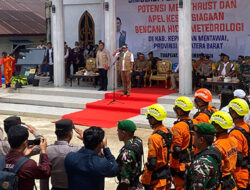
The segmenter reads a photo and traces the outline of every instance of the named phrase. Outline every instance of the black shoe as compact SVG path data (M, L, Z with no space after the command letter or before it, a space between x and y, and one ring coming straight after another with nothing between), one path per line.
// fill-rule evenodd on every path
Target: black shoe
M103 91L107 91L107 89L103 89Z
M49 79L48 83L49 82L54 82L53 79Z
M98 91L103 91L104 89L103 88L99 88Z

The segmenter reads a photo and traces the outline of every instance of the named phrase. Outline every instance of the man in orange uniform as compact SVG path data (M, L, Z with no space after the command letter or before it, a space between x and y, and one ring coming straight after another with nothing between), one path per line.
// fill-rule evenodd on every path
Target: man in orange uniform
M184 176L186 169L186 164L191 163L192 143L191 132L191 128L193 124L193 122L189 116L190 111L193 110L193 104L191 100L187 97L182 96L176 99L174 106L174 110L176 114L178 121L174 122L174 126L172 128L173 139L172 148L172 155L170 161L171 172L175 183L176 184L175 189L178 190L183 190L184 188Z
M232 128L233 126L233 120L231 116L227 113L222 111L218 111L211 116L210 122L216 129L216 137L217 139L214 144L220 151L222 156L222 170L221 189L224 190L235 190L237 189L235 179L234 181L233 174L236 168L238 143L236 139L227 133L228 129Z
M148 109L146 115L148 120L151 127L154 131L148 140L148 156L146 165L141 178L141 181L145 188L145 190L166 190L170 189L171 181L170 168L168 164L169 160L170 149L172 141L172 134L162 123L163 120L166 119L167 115L166 111L164 107L158 104L152 104Z
M8 56L6 52L3 52L2 55L2 60L4 67L4 74L6 87L10 87L10 81L12 77L12 62L16 59L12 58L14 57Z
M211 92L208 89L202 88L195 92L194 97L195 106L198 110L198 111L193 117L193 121L196 123L209 123L209 120L212 114L218 110L208 103L212 101L212 96Z
M244 121L244 116L248 114L249 110L249 107L246 101L242 99L236 98L230 102L228 106L229 108L229 112L233 119L235 126L230 133L230 136L232 136L236 138L238 142L238 155L237 160L236 169L234 173L234 177L236 181L237 187L239 189L247 189L248 182L249 180L248 166L249 142L249 128L248 124Z

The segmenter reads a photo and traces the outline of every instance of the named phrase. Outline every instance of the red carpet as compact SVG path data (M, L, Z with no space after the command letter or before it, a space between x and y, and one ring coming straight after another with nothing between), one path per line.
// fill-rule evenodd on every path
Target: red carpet
M105 93L105 99L95 102L86 104L86 109L82 111L77 112L65 115L61 118L67 118L72 120L74 124L86 126L97 126L105 128L111 128L117 126L117 121L127 119L136 116L140 114L140 109L155 103L157 103L157 98L163 96L177 92L173 91L160 87L161 88L154 87L150 88L149 87L145 88L133 88L129 97L125 96L118 95L122 92L116 92L116 102L109 104L113 98L113 93Z

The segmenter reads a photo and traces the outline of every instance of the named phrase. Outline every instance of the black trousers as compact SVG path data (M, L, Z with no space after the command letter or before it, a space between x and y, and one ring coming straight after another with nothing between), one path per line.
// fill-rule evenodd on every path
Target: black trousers
M108 80L107 75L107 70L103 69L98 69L99 74L100 74L99 78L100 82L100 88L103 89L107 89Z
M140 88L143 84L143 83L145 72L141 72L135 71L132 73L132 86L137 86L136 76L139 76L139 86Z
M69 189L65 189L53 187L52 188L51 190L67 190Z
M75 61L73 64L73 73L74 75L77 71L78 72L80 64L77 64Z
M73 62L69 61L66 63L66 77L69 78L70 76L70 69L72 63L73 65Z
M54 69L54 65L48 65L49 71L50 80L53 80L53 76L54 72L53 73Z

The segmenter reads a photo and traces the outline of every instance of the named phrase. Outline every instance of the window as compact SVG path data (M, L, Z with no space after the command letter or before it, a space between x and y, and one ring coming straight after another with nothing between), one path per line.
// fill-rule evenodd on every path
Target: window
M95 40L95 26L94 21L92 17L88 12L89 11L85 11L80 19L79 26L79 41L82 41L84 45L90 44L94 44Z

